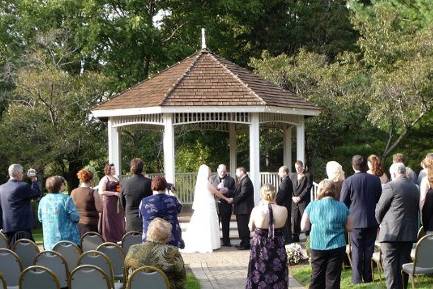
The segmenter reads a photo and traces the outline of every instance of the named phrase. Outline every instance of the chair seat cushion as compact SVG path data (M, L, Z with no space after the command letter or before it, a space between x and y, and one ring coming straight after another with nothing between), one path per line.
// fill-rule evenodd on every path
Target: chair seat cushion
M415 274L432 274L433 272L433 268L429 268L415 267ZM406 263L408 264L403 264L402 267L403 271L410 275L412 274L414 265L413 263Z

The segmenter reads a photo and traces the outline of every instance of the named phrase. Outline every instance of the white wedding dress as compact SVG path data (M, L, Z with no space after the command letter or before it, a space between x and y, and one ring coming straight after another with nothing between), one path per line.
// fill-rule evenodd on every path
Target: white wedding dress
M195 187L193 205L193 214L185 232L183 236L185 243L185 247L181 252L190 253L198 252L201 253L209 253L221 247L220 240L220 231L215 199L212 193L209 189L209 175L210 171L208 166L202 165L199 170Z

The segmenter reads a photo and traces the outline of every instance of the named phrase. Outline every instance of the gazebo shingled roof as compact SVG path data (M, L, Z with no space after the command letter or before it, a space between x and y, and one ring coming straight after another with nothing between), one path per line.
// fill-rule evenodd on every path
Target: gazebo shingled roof
M104 110L153 107L160 106L268 106L319 111L318 107L302 98L296 96L272 83L261 78L250 71L212 53L205 48L198 52L152 77L121 93L96 107L93 111Z

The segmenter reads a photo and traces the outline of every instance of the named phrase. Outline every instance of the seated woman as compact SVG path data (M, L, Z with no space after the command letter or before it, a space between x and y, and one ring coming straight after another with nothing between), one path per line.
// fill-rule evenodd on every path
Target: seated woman
M171 236L168 243L179 248L184 248L184 243L181 236L182 232L178 220L178 214L181 212L182 206L176 197L171 195L167 194L167 183L164 177L157 176L152 179L151 188L153 192L153 195L142 199L139 208L139 215L141 216L143 223L143 241L147 240L147 234L149 223L157 217L161 218L169 222L172 227Z
M170 289L184 289L186 282L186 272L183 259L177 247L166 244L170 238L171 224L160 218L156 218L148 225L147 236L147 240L145 243L131 246L125 260L125 268L134 270L139 268L142 266L152 266L162 270L167 276L170 282Z
M38 210L38 220L42 223L44 244L45 250L52 250L52 249L56 243L62 240L67 240L79 244L80 240L80 236L77 225L80 217L72 200L68 195L61 193L65 188L65 181L63 177L57 176L51 176L46 181L46 188L49 193L40 200Z
M310 203L305 210L301 223L301 227L303 231L309 231L311 226L310 238L311 258L312 274L311 278L310 289L328 288L340 288L341 273L343 260L344 260L346 243L345 238L345 230L351 231L351 222L349 216L349 211L345 204L335 199L336 194L335 183L330 180L323 180L319 185L318 200Z
M283 232L288 214L287 208L275 204L276 193L275 189L272 185L266 184L260 189L262 201L252 210L249 225L250 231L254 231L251 246L251 250L246 287L247 289L256 288L288 288L288 277L287 254L285 248L285 240Z

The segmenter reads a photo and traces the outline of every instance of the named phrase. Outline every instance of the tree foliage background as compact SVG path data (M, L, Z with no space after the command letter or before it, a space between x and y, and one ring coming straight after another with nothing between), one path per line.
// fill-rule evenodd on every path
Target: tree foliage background
M18 162L36 168L45 175L63 174L73 188L77 183L75 174L81 167L92 165L100 172L107 157L106 124L91 118L90 111L96 104L145 79L199 49L200 27L206 27L208 45L211 50L236 63L254 70L264 77L323 107L322 115L307 120L307 154L309 166L317 179L324 176L324 164L331 159L341 162L350 175L350 156L356 153L382 155L389 164L392 152L401 151L408 155L409 165L416 170L423 155L431 150L433 53L433 2L429 0L350 0L311 0L307 1L285 0L203 0L0 0L0 180L5 181L8 163ZM221 132L181 131L176 134L177 152L176 166L178 171L195 171L202 162L214 167L220 162L228 162L227 134ZM161 132L136 126L124 129L122 133L124 169L132 157L141 157L145 160L147 173L162 171L162 153ZM276 130L262 131L261 142L262 151L261 166L263 171L275 171L282 163L282 132ZM248 135L242 132L238 135L239 149L239 163L248 166Z

